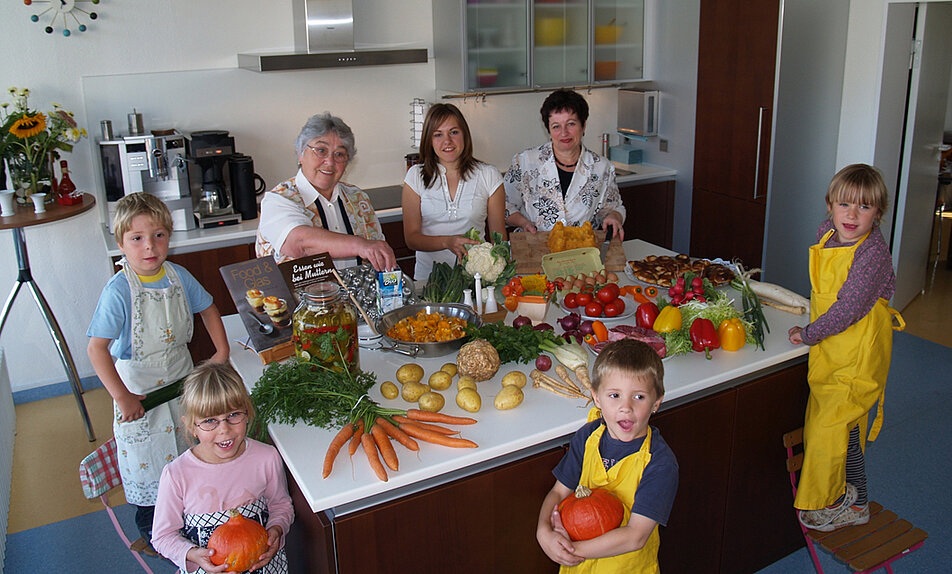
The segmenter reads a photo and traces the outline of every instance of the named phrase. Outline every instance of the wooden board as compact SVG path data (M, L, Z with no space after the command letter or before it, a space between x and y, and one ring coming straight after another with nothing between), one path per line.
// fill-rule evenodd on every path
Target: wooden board
M547 244L548 232L540 232L534 234L523 232L512 232L509 237L512 255L516 262L516 274L523 274L542 273L542 256L550 253ZM626 261L622 244L619 240L613 240L609 245L602 262L606 271L622 271L625 267ZM595 230L596 239L600 246L603 241L605 233L603 230Z

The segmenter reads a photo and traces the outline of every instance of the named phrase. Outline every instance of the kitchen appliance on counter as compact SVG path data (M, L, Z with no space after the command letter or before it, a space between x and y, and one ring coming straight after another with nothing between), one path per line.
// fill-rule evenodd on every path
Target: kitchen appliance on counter
M196 225L192 212L192 195L190 191L188 171L186 167L186 140L184 135L174 130L163 130L145 134L131 135L120 138L100 141L99 146L108 212L108 225L111 232L115 209L115 205L123 196L138 192L149 192L164 201L172 214L174 231L194 229Z
M193 200L194 214L200 228L209 228L240 223L241 216L235 212L231 194L233 184L228 164L235 155L235 140L226 130L204 130L192 132L188 137L187 144L191 194Z

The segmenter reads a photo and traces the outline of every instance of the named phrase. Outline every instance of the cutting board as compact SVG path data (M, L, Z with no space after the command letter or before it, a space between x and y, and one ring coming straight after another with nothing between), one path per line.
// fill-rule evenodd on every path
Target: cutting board
M530 274L542 272L542 257L550 252L547 245L548 232L540 232L534 234L525 232L512 232L509 237L512 255L516 262L515 274ZM622 243L617 240L611 241L602 262L606 271L621 271L627 266ZM604 239L605 232L601 230L595 230L596 240L600 246Z

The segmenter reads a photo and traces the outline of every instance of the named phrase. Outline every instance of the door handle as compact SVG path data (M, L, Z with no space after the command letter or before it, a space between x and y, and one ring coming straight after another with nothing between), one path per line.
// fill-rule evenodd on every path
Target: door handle
M761 155L764 112L769 110L765 107L759 107L758 116L758 127L756 148L755 171L753 195L752 198L757 199L760 197L759 192L759 175L761 159Z

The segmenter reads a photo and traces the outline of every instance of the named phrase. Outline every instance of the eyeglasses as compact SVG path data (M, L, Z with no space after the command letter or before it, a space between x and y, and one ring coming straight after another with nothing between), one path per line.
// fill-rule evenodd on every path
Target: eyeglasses
M334 151L332 154L326 146L313 146L306 144L307 148L314 153L317 158L322 161L328 158L329 155L332 156L334 162L340 164L349 162L349 154L344 151Z
M194 424L198 427L202 430L208 432L216 430L222 421L226 422L232 426L241 424L247 420L247 413L244 411L236 411L229 414L222 419L208 418Z

